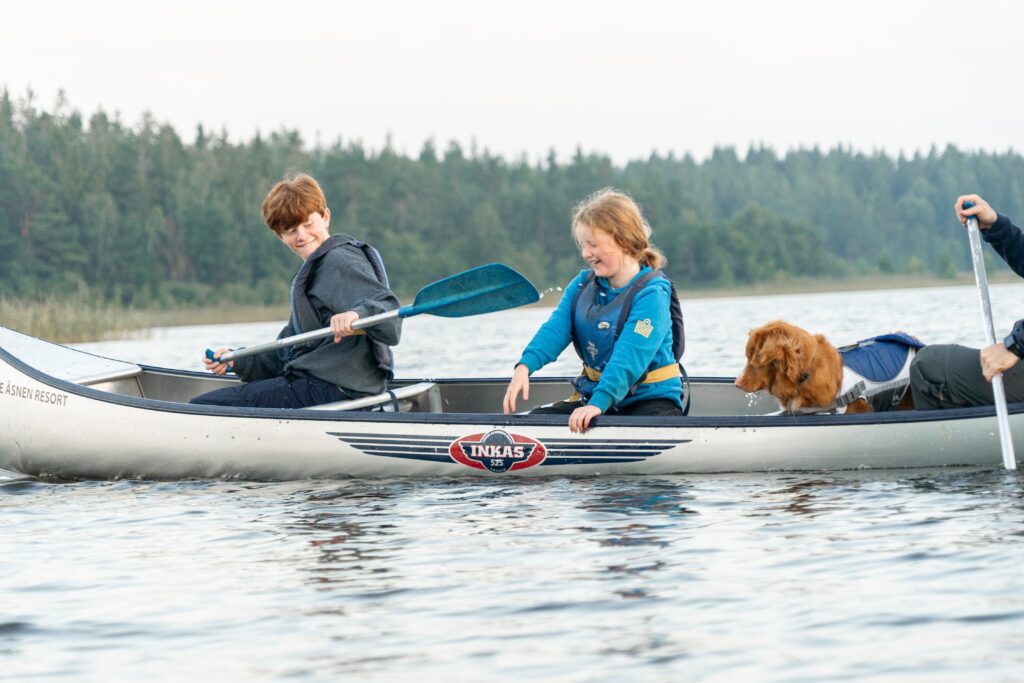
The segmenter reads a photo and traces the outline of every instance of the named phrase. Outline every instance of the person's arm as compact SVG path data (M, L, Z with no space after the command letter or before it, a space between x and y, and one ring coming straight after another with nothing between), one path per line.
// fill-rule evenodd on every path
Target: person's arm
M567 285L559 304L531 340L517 363L503 399L503 410L506 415L516 411L516 401L519 394L527 401L529 397L529 375L556 359L572 340L572 303L581 282L586 276L585 270Z
M572 303L581 282L586 276L585 270L568 284L559 303L547 320L538 330L525 349L516 365L525 365L531 374L558 358L561 353L572 341Z
M351 330L351 324L357 320L400 308L400 302L393 292L378 281L372 267L361 250L353 246L345 246L334 250L327 255L319 266L314 285L309 294L312 303L325 319L321 320L322 325L338 328L336 316L353 311L358 317L354 319L348 315L340 327ZM401 319L393 318L362 329L368 336L389 346L397 345L400 341Z
M597 385L589 401L589 405L599 408L603 413L621 401L649 366L661 347L667 335L671 334L670 287L667 281L660 279L653 282L635 296L630 313Z
M995 374L1006 371L1016 365L1024 354L1024 320L1019 320L1015 324L1007 338L981 350L980 355L983 374L986 380L991 382Z
M1012 223L1010 219L1006 216L999 214L997 220L987 229L981 231L981 235L985 241L989 243L1017 275L1024 277L1024 232Z
M969 218L976 218L982 238L989 243L1010 267L1019 275L1024 276L1024 233L1010 221L1008 217L997 213L983 198L976 194L968 194L957 197L954 208L958 218L965 226ZM964 207L965 202L970 202L974 205L968 209Z
M286 347L272 350L254 355L235 359L231 363L234 371L242 380L247 382L255 380L273 378L279 376L284 370L290 356L291 349ZM284 326L278 335L278 339L295 335L294 330L290 322Z

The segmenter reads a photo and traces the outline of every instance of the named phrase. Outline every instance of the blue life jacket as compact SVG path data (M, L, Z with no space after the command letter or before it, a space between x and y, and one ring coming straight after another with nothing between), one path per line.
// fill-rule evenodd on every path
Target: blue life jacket
M571 336L575 350L584 363L584 371L573 383L580 395L589 398L597 387L601 373L610 359L616 343L628 318L634 297L657 276L669 281L671 292L670 303L672 350L677 363L672 366L658 367L654 360L630 390L628 395L633 395L641 383L663 381L683 374L680 360L685 348L685 338L681 308L672 281L659 270L652 270L635 280L629 287L609 302L605 290L597 285L595 272L591 271L580 284L573 298L571 310Z
M389 288L389 280L380 254L373 246L345 234L330 236L303 264L293 279L291 289L291 324L296 335L304 331L299 323L300 307L305 320L320 320L305 292L307 282L314 269L315 263L330 251L343 246L351 245L361 249L371 266L377 279L384 287ZM388 382L394 378L394 359L392 351L388 345L367 336L378 366L386 375ZM293 347L298 350L314 348L324 340L317 340Z
M927 345L904 333L889 333L863 340L837 349L844 363L843 383L835 405L843 409L849 402L864 397L876 412L890 410L900 401L909 385L909 365L917 350Z

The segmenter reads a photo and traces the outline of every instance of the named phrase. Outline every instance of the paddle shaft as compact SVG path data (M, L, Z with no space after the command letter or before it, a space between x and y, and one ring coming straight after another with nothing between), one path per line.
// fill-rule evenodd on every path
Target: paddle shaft
M967 226L976 281L978 289L987 345L995 344L996 340L987 280L977 219L973 217L968 217ZM1004 468L1008 470L1016 470L1016 463L1008 419L1008 413L1001 372L992 377L992 386L994 395ZM965 203L964 208L971 208Z
M398 309L360 319L353 323L353 329L359 330L396 317L404 318L420 314L430 314L442 317L462 317L498 311L535 302L541 297L536 289L523 275L506 265L497 262L476 267L427 285L418 292L412 304ZM229 361L332 335L330 326L265 343L228 352L217 358L212 350L207 349L206 356L211 361Z
M327 327L316 330L283 338L233 351L226 352L218 358L210 358L224 362L254 355L297 344L333 335L332 328ZM352 327L357 330L369 327L380 322L398 317L403 309L396 309L357 320Z

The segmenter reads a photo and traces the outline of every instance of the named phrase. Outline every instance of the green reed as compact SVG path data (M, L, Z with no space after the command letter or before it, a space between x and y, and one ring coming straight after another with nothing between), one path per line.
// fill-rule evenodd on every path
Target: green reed
M30 301L0 298L0 325L58 343L94 341L123 335L143 326L140 316L135 312L126 308L79 298L61 300L49 299Z
M136 309L97 301L83 297L61 300L50 298L38 300L20 300L0 297L0 326L59 343L95 341L122 337L153 327L182 325L217 324L286 320L289 312L286 306L243 305L239 306L218 305Z

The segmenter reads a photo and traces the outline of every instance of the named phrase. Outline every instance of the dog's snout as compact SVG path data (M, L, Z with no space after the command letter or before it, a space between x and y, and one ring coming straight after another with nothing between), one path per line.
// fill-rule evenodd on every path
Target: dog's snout
M748 368L744 368L743 372L734 380L734 386L744 391L749 393L754 390L752 386L752 382Z

